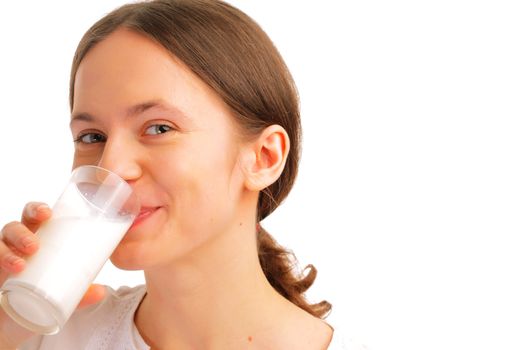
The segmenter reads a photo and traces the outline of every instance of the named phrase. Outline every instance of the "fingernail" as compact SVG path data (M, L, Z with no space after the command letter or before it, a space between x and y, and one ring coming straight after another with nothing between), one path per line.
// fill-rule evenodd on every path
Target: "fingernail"
M29 237L24 237L23 239L22 237L21 244L25 247L23 248L27 248L31 246L35 243L33 239Z
M13 266L16 265L17 265L23 262L23 261L24 260L19 257L14 255L10 255L6 257L5 260L8 264Z
M36 217L38 213L37 211L37 207L31 207L29 210L29 215L32 217Z
M45 204L43 204L39 205L35 210L34 215L35 216L39 213L41 213L47 210L50 210L49 206Z
M42 204L37 207L37 211L49 210L50 209L48 205L44 204Z

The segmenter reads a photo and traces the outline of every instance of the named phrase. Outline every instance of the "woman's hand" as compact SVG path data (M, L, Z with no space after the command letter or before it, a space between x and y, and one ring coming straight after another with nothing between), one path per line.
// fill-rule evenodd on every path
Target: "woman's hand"
M0 285L2 285L10 274L15 274L21 272L25 267L25 258L26 258L36 253L39 247L39 242L38 237L34 234L43 223L51 217L52 211L45 203L31 202L26 205L23 211L21 222L12 222L4 226L0 234ZM32 336L33 333L20 326L13 321L0 308L0 349L14 349ZM105 296L105 287L98 285L92 285L87 291L78 307L83 307L97 303Z

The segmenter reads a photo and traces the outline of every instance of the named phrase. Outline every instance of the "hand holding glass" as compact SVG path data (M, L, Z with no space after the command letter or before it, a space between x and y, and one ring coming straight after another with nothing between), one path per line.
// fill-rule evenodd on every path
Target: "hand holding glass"
M26 267L23 271L8 278L0 290L0 305L9 316L22 326L36 333L47 334L57 333L65 324L102 267L132 224L140 209L140 203L129 184L114 173L96 166L80 166L73 171L70 182L54 206L52 217L40 227L36 233L40 240L40 249L28 259Z

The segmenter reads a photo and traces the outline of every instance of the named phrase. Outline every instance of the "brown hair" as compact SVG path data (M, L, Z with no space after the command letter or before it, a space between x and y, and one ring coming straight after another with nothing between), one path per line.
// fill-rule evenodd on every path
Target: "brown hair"
M201 79L217 92L232 110L240 127L248 135L256 135L269 126L275 124L281 125L289 135L291 147L283 172L277 181L260 193L257 210L257 221L264 219L283 201L291 189L297 174L301 143L301 129L298 96L294 82L281 56L265 32L247 15L230 5L218 0L158 0L125 5L111 12L92 26L85 34L78 45L73 61L70 80L70 106L73 107L75 76L81 61L92 47L121 26L145 35L163 46L183 62ZM317 272L312 265L308 265L309 272L305 277L295 274L296 260L294 254L279 245L259 224L257 230L259 259L264 272L271 285L282 295L303 309L318 317L326 317L332 306L326 301L311 305L303 294L314 282Z

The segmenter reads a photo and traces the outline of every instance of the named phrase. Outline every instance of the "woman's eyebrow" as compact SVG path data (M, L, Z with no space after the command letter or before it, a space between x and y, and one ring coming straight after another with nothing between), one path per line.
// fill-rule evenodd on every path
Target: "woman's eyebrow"
M95 120L95 118L89 114L87 113L78 113L74 115L73 115L70 121L70 125L77 121L83 121L90 122Z
M161 100L154 100L135 105L127 109L126 115L129 117L143 113L149 110L157 110L167 112L175 115L180 118L187 119L187 116L179 109Z
M166 112L174 114L179 117L183 119L188 119L186 115L179 109L164 102L159 100L150 101L137 104L127 109L125 113L126 117L131 117L145 112L149 110L155 109ZM70 125L77 121L82 121L91 122L96 121L96 118L89 113L82 112L76 113L71 117Z

